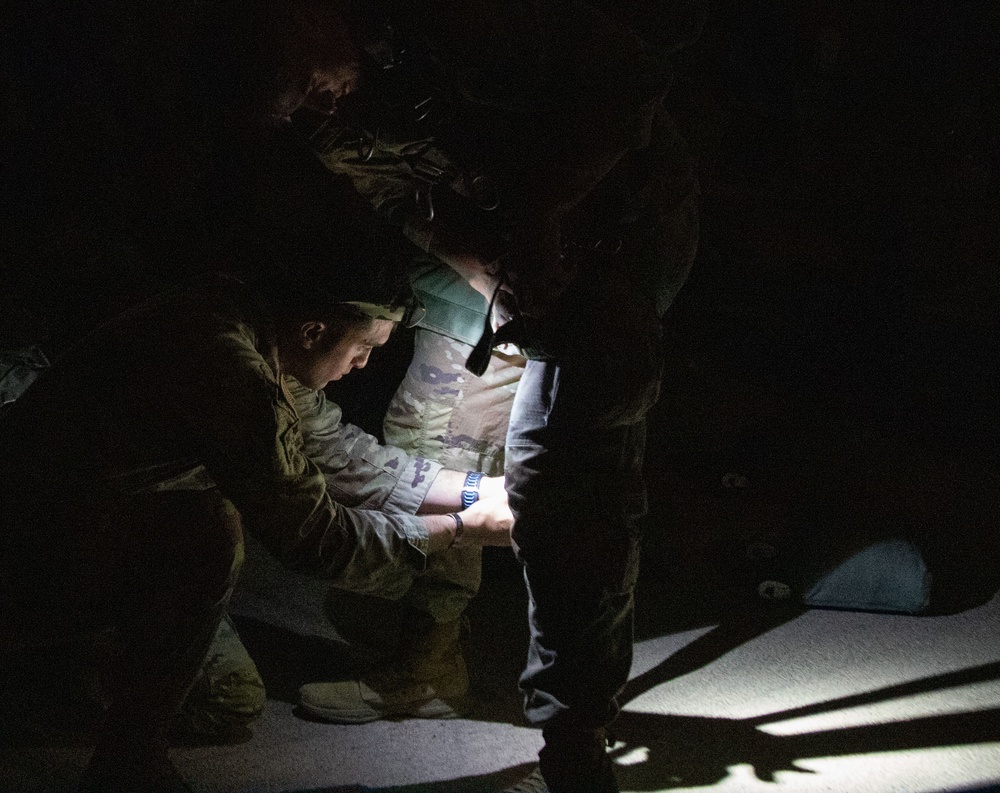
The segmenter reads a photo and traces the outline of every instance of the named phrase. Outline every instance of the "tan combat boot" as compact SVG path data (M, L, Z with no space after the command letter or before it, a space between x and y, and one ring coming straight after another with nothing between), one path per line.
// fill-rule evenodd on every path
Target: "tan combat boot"
M460 643L462 619L437 624L427 613L413 611L413 616L404 624L399 652L396 659L357 680L305 684L300 690L301 707L308 713L323 720L343 724L361 724L385 718L409 717L434 719L455 718L466 703L469 687L468 673Z

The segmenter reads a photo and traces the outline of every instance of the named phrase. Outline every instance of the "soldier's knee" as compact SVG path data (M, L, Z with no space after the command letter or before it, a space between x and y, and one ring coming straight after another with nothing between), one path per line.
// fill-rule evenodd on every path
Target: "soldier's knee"
M161 563L172 567L171 575L186 579L186 591L193 597L208 597L214 601L227 597L239 574L244 558L242 521L234 505L215 490L201 491L169 491L156 494L144 507L152 526L159 534L159 544L166 547L151 549L154 554L163 550Z

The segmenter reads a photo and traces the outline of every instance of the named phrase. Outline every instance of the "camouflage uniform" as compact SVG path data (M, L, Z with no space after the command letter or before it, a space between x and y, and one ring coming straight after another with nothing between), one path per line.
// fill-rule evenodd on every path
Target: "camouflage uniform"
M316 120L306 116L295 119L301 133L306 136L319 159L332 173L348 177L358 193L418 247L410 268L411 287L427 310L416 331L413 359L389 406L382 426L386 441L411 453L433 459L452 470L478 471L494 477L503 473L505 439L511 404L526 361L514 345L494 352L481 378L467 371L465 362L481 335L488 310L487 301L429 251L432 233L427 214L459 211L446 180L461 179L453 158L428 135L428 127L389 110L374 133L339 118ZM465 548L430 560L430 568L405 598L407 604L430 615L439 623L457 619L478 591L481 574L481 548Z
M473 375L464 367L473 345L427 330L417 329L413 360L387 411L384 423L385 440L412 453L437 460L449 469L482 471L491 476L502 475L504 463L504 448L510 409L525 362L519 354L493 354L489 368L481 378ZM482 551L479 547L466 547L430 558L428 574L417 580L406 599L409 604L432 615L439 622L457 619L479 589Z
M240 283L224 278L196 288L186 288L108 323L60 359L8 409L0 449L0 589L5 607L0 618L1 635L30 643L115 625L122 645L109 720L119 734L162 731L198 675L242 564L244 528L288 567L323 576L344 588L391 598L402 597L426 568L428 537L422 520L414 515L441 465L379 444L359 429L340 424L339 408L279 372L267 304ZM310 459L310 446L329 450ZM241 700L252 708L260 693ZM225 698L224 685L211 695ZM340 497L352 493L350 508Z

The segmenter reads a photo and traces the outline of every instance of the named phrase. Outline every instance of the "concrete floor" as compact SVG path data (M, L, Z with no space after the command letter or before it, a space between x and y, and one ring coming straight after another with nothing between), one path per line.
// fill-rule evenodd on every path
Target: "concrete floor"
M858 793L934 793L1000 790L1000 595L958 613L933 617L802 609L784 604L739 602L701 590L696 580L675 576L669 585L648 570L640 586L636 656L612 750L624 791L768 791ZM307 720L295 708L295 691L323 651L320 643L245 616L237 619L246 644L257 661L270 691L266 713L248 741L234 746L174 749L174 761L194 789L203 793L395 791L497 792L532 768L541 738L521 720L516 681L524 645L524 590L508 559L495 558L470 615L473 630L468 652L477 702L466 718L444 721L403 721L341 727ZM44 687L29 688L22 677L22 686L7 686L4 747L0 754L0 791L69 791L88 758L90 740L84 722L60 720L59 704Z

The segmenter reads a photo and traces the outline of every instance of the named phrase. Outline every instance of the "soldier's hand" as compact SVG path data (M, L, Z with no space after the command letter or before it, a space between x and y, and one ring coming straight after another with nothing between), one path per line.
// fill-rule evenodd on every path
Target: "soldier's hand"
M507 496L505 489L505 481L503 476L484 476L480 481L479 489L480 499L502 498L505 504Z
M516 299L510 287L505 284L500 286L494 299L491 316L491 327L495 331L515 318L518 312Z
M460 513L465 528L464 533L463 544L489 546L511 546L511 530L515 521L509 507L502 477L485 477L480 484L480 497L473 505Z

